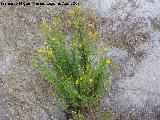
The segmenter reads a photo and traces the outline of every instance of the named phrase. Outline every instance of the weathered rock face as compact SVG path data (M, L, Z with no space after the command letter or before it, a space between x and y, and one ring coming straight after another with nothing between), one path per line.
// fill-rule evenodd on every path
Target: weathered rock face
M93 4L95 9L96 9L100 12L101 12L106 15L109 14L110 11L108 10L112 7L116 5L116 6L120 6L121 3L122 5L122 3L126 5L123 7L126 9L127 9L131 7L137 7L134 5L138 5L140 7L135 11L138 16L142 16L146 17L150 16L151 17L155 17L153 18L157 17L157 16L159 13L160 3L159 5L160 1L159 0L121 0L122 1L118 0L119 1L115 0L91 0ZM128 3L128 1L129 1L129 3L133 3L130 5ZM118 1L120 4L116 4ZM123 11L118 11L121 12ZM125 4L126 2L127 4Z
M53 96L49 93L51 86L45 80L38 76L38 75L32 68L30 63L31 61L31 49L37 46L37 44L41 42L42 38L39 32L39 27L40 21L42 17L48 20L52 20L54 16L60 7L46 6L48 7L40 6L0 6L0 120L8 120L6 119L13 120L11 119L18 120L25 120L23 119L30 120L32 119L37 120L50 120L55 119L53 120L59 119L63 116L60 108L54 100ZM12 1L6 0L4 1L0 0L0 2L18 2L16 1ZM40 2L56 2L54 1L45 1Z
M104 106L109 107L107 106L112 107L114 111L119 113L123 113L125 119L146 120L159 120L160 118L160 75L159 77L160 69L160 41L159 43L160 36L160 32L152 29L152 26L148 27L151 32L151 37L150 41L140 45L138 49L142 49L146 51L147 55L142 59L141 58L141 62L134 64L134 62L133 61L129 62L124 59L129 57L125 53L125 57L121 58L121 51L117 51L116 54L117 55L116 59L122 59L126 62L123 63L127 66L128 70L126 71L131 70L127 64L132 64L134 69L135 71L134 75L129 77L129 76L118 77L115 81L109 93L105 96L104 101ZM159 13L160 5L160 1L156 0L149 1L143 0L139 1L136 1L139 3L139 7L134 11L135 15L135 17L142 17L142 16L148 21L149 25L150 23L149 19L159 18L160 12ZM107 11L105 12L105 4L102 3L108 1L98 2L98 0L93 0L102 5L96 3L96 6L100 6L103 10L102 12L99 7L95 7L104 14L101 14L105 17L109 17L108 12L110 7L108 5L106 8ZM123 13L124 11L120 11L117 13ZM126 6L125 11L129 9ZM131 1L133 6L135 3ZM111 53L115 53L112 51L111 49ZM111 56L113 55L115 54L111 54Z

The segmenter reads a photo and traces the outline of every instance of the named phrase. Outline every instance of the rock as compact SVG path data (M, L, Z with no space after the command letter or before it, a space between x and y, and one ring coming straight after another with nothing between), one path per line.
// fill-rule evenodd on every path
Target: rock
M104 98L103 104L106 106L106 110L108 106L112 107L112 108L114 112L122 114L123 118L127 120L131 119L142 120L159 120L160 116L160 113L158 109L160 105L160 74L159 76L160 70L160 50L159 52L160 45L158 41L160 32L154 31L151 25L147 30L151 31L151 40L137 46L136 51L145 51L144 54L139 53L135 54L137 58L140 58L140 61L137 63L134 58L127 53L121 50L111 49L112 50L108 53L115 58L120 61L120 64L124 70L125 74L126 73L123 77L119 74L122 72L118 72L117 76L119 75L114 81L112 86L109 92ZM139 7L133 11L132 11L136 16L134 17L154 18L159 16L160 2L159 4L160 1L156 0L148 1L142 0L140 1L136 1L139 3ZM106 11L102 11L105 10L101 8L105 7L107 9L111 6L104 7L106 6L103 4L104 0L103 2L99 2L97 6L102 6L96 9L101 12L99 13L104 12L103 16L109 17L107 16L108 12ZM118 14L129 11L128 7L124 7L125 11L120 11L120 9L118 9L117 14ZM116 7L121 7L121 5L119 4L114 4L118 6ZM134 71L134 74L130 75L131 72ZM133 4L137 5L132 1L131 4ZM97 2L99 1L97 0L93 0ZM121 1L121 4L123 4L123 1ZM149 22L151 21L147 20L148 24ZM118 71L122 71L121 69ZM134 112L130 112L134 110ZM106 12L107 14L104 13Z

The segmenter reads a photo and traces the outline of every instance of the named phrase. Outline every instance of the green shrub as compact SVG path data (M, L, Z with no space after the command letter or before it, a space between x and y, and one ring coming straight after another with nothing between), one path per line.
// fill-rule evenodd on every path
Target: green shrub
M96 39L101 35L96 31L91 31L90 26L93 26L90 24L85 22L85 20L79 6L73 10L67 10L70 16L66 21L68 21L72 28L68 35L64 35L63 29L61 25L62 25L62 18L58 18L53 20L50 28L44 19L41 25L41 31L44 37L44 43L40 49L38 49L34 56L34 63L36 68L40 73L43 76L53 85L55 90L54 92L57 99L61 104L64 109L70 109L76 113L77 113L77 116L80 116L81 110L88 106L96 105L100 99L105 90L111 85L112 81L112 62L107 56L102 53L107 50L108 46L102 45L100 49L101 42ZM72 117L74 120L76 115L71 113L75 117Z

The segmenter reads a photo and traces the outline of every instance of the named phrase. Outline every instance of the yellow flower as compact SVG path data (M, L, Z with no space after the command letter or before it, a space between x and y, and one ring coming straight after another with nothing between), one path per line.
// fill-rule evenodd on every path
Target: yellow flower
M89 79L89 82L93 82L93 79Z
M98 35L99 33L100 32L95 32L94 35Z
M76 5L76 9L79 10L82 8L78 5L77 7Z
M82 44L80 44L79 46L81 49L82 45Z
M87 63L86 67L87 71L89 69L89 65Z
M93 35L92 32L88 32L88 35L91 36Z
M70 14L74 14L76 12L74 10L70 10L68 11Z
M45 54L46 52L46 50L41 48L37 50L39 51L38 52L42 54Z
M112 61L110 60L105 61L109 64L111 64Z
M99 32L95 32L93 35L93 32L88 32L88 36L91 37L97 37L95 36L99 34Z
M96 55L101 55L102 53L102 51L98 51L100 52L96 52Z
M107 51L105 50L108 50L108 46L104 46L103 49L103 50Z
M83 77L81 75L80 80L83 80Z
M99 55L99 52L96 52L96 55Z
M53 42L55 39L56 38L52 38Z
M79 80L76 80L76 84L79 84Z
M77 45L73 42L70 43L71 47L75 47Z

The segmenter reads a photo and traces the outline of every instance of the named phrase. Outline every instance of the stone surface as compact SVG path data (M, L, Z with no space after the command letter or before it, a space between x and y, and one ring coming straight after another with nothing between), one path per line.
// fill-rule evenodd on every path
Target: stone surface
M133 67L135 71L135 73L132 77L126 76L119 76L114 82L112 87L109 92L104 98L104 105L107 109L108 106L112 108L113 110L114 111L118 113L122 113L125 119L146 120L159 120L160 118L160 110L159 112L160 104L160 74L159 76L160 70L160 45L159 38L160 32L158 31L154 31L150 25L151 35L151 40L139 46L140 49L144 49L147 51L147 55L142 59L140 63L136 64L133 64L132 68ZM146 18L158 18L160 14L159 10L160 8L160 1L156 0L149 1L143 0L139 1L137 1L139 4L139 8L134 11L136 15L136 17L142 16ZM102 5L96 4L96 6L101 6L101 8L100 7L96 7L98 10L102 12L104 16L108 17L109 16L105 13L108 13L104 8L108 11L111 6L111 5L106 7L103 3L108 1L99 2ZM126 62L123 63L128 67L127 71L130 70L128 65L126 64L134 63L133 61L129 62L126 60L127 56L126 54L125 57L118 56L117 59L122 59ZM115 53L123 55L119 50ZM99 1L97 0L93 0L97 2ZM100 10L99 9L102 9L102 11ZM127 10L126 7L125 10Z
M32 6L1 6L0 4L0 120L29 120L33 119L38 120L49 120L56 119L54 120L60 119L63 113L60 107L59 107L50 93L51 87L49 83L45 80L40 77L32 68L31 63L31 50L41 42L42 38L39 32L39 25L42 17L48 20L52 20L54 15L55 15L57 10L62 8L56 7L46 6L48 7ZM1 2L11 2L8 0L0 1ZM49 1L43 1L44 2L55 2L55 0ZM15 0L11 1L16 2Z

